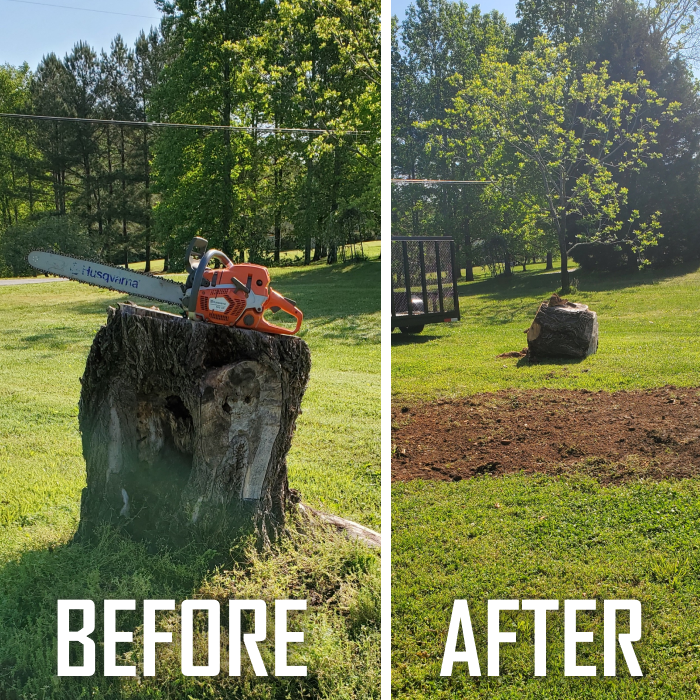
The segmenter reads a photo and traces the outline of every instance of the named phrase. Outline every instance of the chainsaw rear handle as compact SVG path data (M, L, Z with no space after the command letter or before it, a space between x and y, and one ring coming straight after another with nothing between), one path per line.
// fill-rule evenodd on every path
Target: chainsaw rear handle
M199 262L205 253L208 244L207 240L200 237L194 237L191 241L186 252L185 258L187 271L191 274L197 267ZM193 254L198 256L194 258Z
M231 268L234 264L224 253L215 249L211 249L204 253L194 269L194 273L189 301L189 311L195 314L197 306L197 301L205 270L212 259L217 259L221 261L226 268ZM248 295L248 289L239 281L233 278L233 282L236 287ZM190 245L190 250L193 246L195 240L207 242L202 239L196 239L196 237ZM191 261L188 255L188 261Z
M268 300L264 306L264 310L271 310L274 312L278 310L282 310L296 319L296 328L292 330L267 322L262 316L255 329L270 332L287 335L295 335L300 329L303 319L303 313L296 307L294 303L271 288L270 287Z

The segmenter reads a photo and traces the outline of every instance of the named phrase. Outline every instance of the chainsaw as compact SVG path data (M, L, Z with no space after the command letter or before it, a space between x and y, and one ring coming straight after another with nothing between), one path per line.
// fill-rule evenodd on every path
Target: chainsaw
M270 288L270 277L267 267L248 263L234 264L223 252L213 249L207 250L208 241L195 236L190 243L186 255L188 277L185 284L122 268L60 254L39 250L30 252L27 258L29 264L40 271L80 282L182 307L189 318L221 325L234 326L276 334L295 335L299 330L304 316L295 303ZM263 315L268 310L274 313L282 310L296 319L296 328L292 330L267 322ZM223 266L217 269L207 267L212 260L218 260Z

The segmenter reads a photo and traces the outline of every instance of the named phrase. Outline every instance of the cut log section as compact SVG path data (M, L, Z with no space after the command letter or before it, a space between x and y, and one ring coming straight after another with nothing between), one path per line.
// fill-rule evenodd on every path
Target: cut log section
M597 315L585 305L567 301L554 294L549 301L542 303L527 333L529 359L534 360L541 357L566 357L583 358L596 352L598 345L598 326Z
M83 490L78 538L90 538L101 523L116 524L136 538L179 546L194 539L217 548L228 546L236 536L256 530L262 545L274 540L283 528L287 505L300 499L288 486L286 459L310 370L310 351L299 337L276 335L193 321L153 309L120 303L118 310L109 308L107 324L96 334L82 379L79 419L88 486Z

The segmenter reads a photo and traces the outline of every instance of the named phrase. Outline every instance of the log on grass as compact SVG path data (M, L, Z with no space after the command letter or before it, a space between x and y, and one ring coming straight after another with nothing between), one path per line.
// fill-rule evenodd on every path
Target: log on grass
M244 533L256 532L261 545L275 539L284 527L286 507L299 496L288 487L286 459L310 370L310 350L300 338L191 321L177 315L121 303L117 309L109 308L107 323L96 334L82 379L79 419L88 483L83 491L78 539L90 538L103 522L119 526L135 538L177 547L194 540L220 549Z
M553 294L549 301L542 303L527 333L529 359L534 360L541 357L566 357L583 358L596 352L598 344L598 327L597 314L584 305L562 299Z

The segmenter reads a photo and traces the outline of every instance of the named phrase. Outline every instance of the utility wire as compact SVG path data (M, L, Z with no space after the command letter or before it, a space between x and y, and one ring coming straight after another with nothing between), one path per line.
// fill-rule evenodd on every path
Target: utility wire
M160 19L159 17L153 16L149 16L118 12L112 11L101 10L90 8L85 8L61 5L39 2L32 0L6 0L8 1L23 4L37 5L41 6L90 12L115 15L134 17L153 19Z
M298 128L286 128L266 126L257 127L170 123L86 118L8 113L0 113L0 117L32 120L39 121L52 121L122 126L131 126L169 128L193 129L216 131L251 132L257 131L275 133L299 133L345 135L354 135L369 134L369 131L344 131L328 129Z
M417 179L392 178L391 182L395 184L457 184L478 185L493 184L496 182L491 180L487 181L470 181L448 180Z

